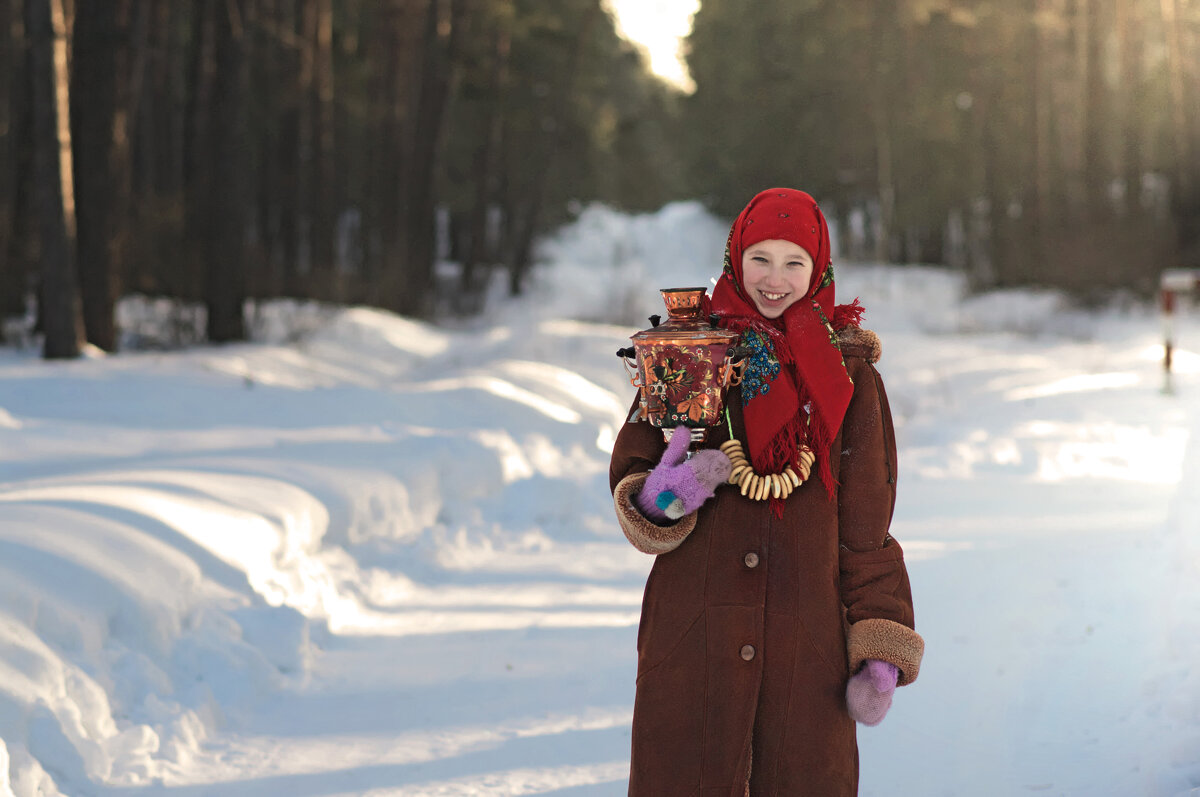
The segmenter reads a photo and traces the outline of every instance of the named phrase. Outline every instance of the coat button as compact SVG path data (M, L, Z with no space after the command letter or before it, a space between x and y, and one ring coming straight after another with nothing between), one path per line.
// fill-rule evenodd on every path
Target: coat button
M744 562L747 568L755 568L759 563L759 555L753 552L748 552L744 558Z
M756 653L755 648L751 645L744 645L741 649L740 653L742 660L749 661L753 659Z

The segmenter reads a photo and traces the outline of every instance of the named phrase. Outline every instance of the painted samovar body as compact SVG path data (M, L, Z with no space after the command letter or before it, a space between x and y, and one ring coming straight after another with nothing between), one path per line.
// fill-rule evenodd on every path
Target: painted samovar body
M631 383L640 388L640 402L630 421L645 419L663 431L668 440L674 427L688 427L694 443L703 441L708 429L720 423L727 388L740 382L743 352L736 345L739 334L716 326L717 316L703 317L705 288L674 288L660 290L669 316L660 324L657 316L651 316L652 327L631 336L632 346L618 351L630 373Z

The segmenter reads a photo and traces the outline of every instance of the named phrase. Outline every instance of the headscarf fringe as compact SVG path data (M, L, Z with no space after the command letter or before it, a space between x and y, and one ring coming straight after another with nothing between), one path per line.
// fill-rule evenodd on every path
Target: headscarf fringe
M860 302L857 296L853 302L836 306L833 313L832 324L835 330L839 330L849 327L857 327L861 325L861 319L866 309Z

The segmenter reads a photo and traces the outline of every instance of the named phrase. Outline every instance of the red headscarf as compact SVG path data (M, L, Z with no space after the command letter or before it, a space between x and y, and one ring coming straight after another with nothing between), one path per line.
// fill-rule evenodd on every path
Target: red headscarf
M722 325L743 332L742 343L754 349L742 387L748 454L756 473L780 473L789 465L796 469L800 442L806 443L816 454L816 468L829 495L833 497L834 485L828 452L839 430L853 390L830 319L834 317L834 286L829 233L825 219L812 196L794 189L771 188L754 197L734 222L728 240L724 272L712 295L712 310L723 317ZM763 317L743 288L742 253L755 243L773 239L785 240L803 247L813 257L813 275L807 292L774 320Z

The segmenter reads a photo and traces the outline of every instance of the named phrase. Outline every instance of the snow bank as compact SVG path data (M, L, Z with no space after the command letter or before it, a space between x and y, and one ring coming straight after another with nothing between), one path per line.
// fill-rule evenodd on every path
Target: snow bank
M243 726L265 700L308 683L319 646L331 636L401 636L544 627L628 627L637 621L638 589L574 587L572 580L605 572L640 577L645 564L634 552L612 547L607 497L593 488L626 407L612 338L551 320L533 329L529 346L501 328L482 335L442 330L375 310L351 308L324 314L323 324L294 335L284 322L271 334L294 342L146 353L54 364L9 350L0 359L0 712L7 789L15 795L102 793L102 789L177 782L211 763L210 739ZM479 573L532 580L527 586L494 589L449 581Z
M288 549L281 542L290 529L268 526L269 512L256 519L221 511L212 503L171 490L170 473L124 473L95 478L75 477L0 486L0 714L0 734L13 760L13 788L18 795L41 793L88 793L95 783L135 785L156 781L187 761L230 712L250 707L255 699L280 687L288 673L303 672L307 650L306 628L295 611L267 606L274 590L284 588L270 579L271 567L248 560L264 548ZM256 531L265 537L257 547L242 548ZM234 545L222 550L222 538Z

